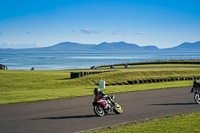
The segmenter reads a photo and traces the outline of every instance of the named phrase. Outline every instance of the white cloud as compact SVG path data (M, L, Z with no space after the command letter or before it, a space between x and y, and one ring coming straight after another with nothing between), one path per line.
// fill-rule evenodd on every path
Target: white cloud
M147 32L134 32L131 34L138 35L147 35Z
M91 30L85 29L81 29L80 32L84 34L96 34L101 32L98 31Z
M115 30L111 33L114 35L117 35L123 33L123 31L121 30Z

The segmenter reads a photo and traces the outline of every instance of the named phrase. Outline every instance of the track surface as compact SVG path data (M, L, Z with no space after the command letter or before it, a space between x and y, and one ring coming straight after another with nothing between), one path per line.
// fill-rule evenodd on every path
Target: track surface
M75 98L35 102L19 104L3 105L0 106L0 133L64 133L77 132L85 130L117 124L125 122L134 121L150 118L158 117L166 115L181 113L187 112L200 109L200 105L196 104L193 99L193 94L189 92L191 87L185 87L181 88L176 88L159 90L143 91L123 93L119 94L115 94L116 98L114 99L122 105L124 110L123 114L119 115L112 114L101 117L97 117L94 115L93 108L91 103L93 96Z

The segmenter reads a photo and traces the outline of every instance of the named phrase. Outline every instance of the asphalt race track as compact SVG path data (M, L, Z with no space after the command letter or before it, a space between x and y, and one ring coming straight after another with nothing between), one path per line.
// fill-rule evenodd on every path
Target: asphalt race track
M119 94L115 94L116 98L114 99L121 104L124 110L123 114L119 115L114 114L107 115L103 117L97 117L94 115L93 108L91 103L93 96L75 98L55 100L36 102L18 104L4 105L0 105L0 133L64 133L77 132L116 124L133 121L142 120L147 118L151 118L174 114L182 113L200 109L200 105L195 103L193 97L193 93L190 93L190 87L185 87L181 88L175 88L159 90L143 91L123 93Z

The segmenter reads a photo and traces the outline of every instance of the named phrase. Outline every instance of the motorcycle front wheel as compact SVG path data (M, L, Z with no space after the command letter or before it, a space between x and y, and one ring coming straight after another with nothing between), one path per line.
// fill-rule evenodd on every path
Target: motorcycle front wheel
M115 103L115 106L113 110L116 114L121 114L123 111L122 107L119 103Z
M196 93L194 96L194 99L197 104L200 104L200 94Z
M101 117L104 116L105 113L104 112L103 108L99 106L98 108L98 106L94 106L94 112L96 115Z

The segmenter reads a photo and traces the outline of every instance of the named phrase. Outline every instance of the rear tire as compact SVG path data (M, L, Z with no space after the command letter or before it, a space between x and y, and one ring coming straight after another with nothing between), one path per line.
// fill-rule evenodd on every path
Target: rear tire
M121 114L123 111L122 107L119 103L115 103L116 106L114 107L113 111L117 114Z
M94 106L94 112L97 116L101 117L104 116L105 113L102 107Z
M194 96L194 99L197 104L200 104L200 94L196 93Z

